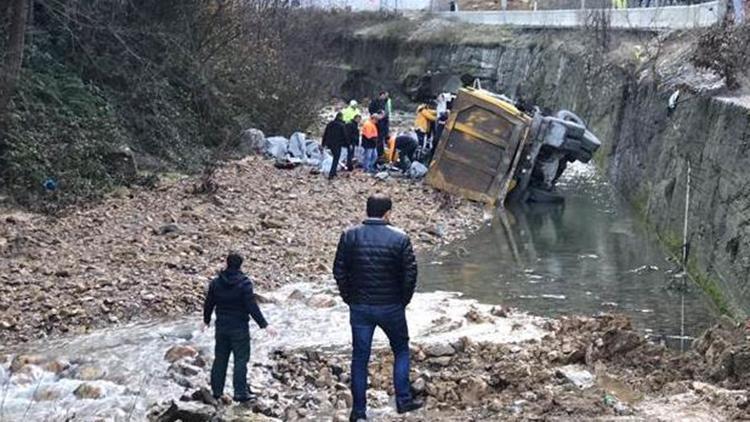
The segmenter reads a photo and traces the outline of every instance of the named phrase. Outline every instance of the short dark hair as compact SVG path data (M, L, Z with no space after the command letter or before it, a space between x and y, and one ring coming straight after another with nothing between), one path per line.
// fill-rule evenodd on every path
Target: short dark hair
M239 253L235 252L230 252L226 259L227 268L231 270L239 270L244 262L243 257Z
M392 209L392 200L388 196L380 194L376 194L369 197L367 201L367 216L370 218L383 218L387 212Z

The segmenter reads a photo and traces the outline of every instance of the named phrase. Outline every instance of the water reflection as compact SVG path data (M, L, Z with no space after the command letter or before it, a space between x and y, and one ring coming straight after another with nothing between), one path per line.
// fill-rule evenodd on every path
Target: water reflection
M577 164L570 167L559 187L566 195L566 203L557 205L528 205L512 208L487 227L466 241L451 247L435 256L424 257L421 276L422 289L459 291L487 303L504 303L539 315L594 314L602 311L621 312L631 315L638 327L648 331L655 337L669 339L680 335L682 293L666 289L667 281L675 265L670 262L658 242L638 220L627 205L618 198L609 184L599 176L593 166ZM710 325L715 316L704 295L694 289L685 295L685 326L687 335L695 335Z

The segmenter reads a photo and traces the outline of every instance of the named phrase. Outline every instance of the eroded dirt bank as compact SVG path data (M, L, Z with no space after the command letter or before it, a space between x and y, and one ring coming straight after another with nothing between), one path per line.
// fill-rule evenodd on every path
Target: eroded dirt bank
M417 250L425 250L467 235L482 224L482 210L479 206L441 194L419 183L393 179L379 181L360 173L346 174L332 183L310 173L309 168L277 170L270 161L254 156L227 165L215 176L220 188L215 195L198 195L190 193L197 179L191 178L164 182L154 190L122 190L118 195L86 209L72 210L69 215L58 220L15 212L2 214L0 220L0 342L3 346L51 335L86 332L92 328L139 319L184 315L200 308L207 281L221 268L223 258L229 249L241 250L246 256L246 271L255 278L260 293L292 281L319 281L327 277L341 230L363 219L366 196L378 191L390 194L395 204L392 222L410 232Z

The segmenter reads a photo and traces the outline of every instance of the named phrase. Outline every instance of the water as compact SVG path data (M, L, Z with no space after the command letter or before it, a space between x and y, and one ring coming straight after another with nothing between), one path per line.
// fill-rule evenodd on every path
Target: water
M680 347L677 339L681 333L682 292L666 288L676 266L669 261L658 241L637 219L630 207L619 199L612 188L597 172L593 165L573 163L562 177L559 187L567 199L563 205L539 205L519 207L509 210L505 226L498 217L490 227L434 256L423 257L420 280L423 291L446 290L462 292L485 303L507 304L538 315L593 314L601 312L615 312L629 314L637 327L648 332L652 338ZM684 294L686 336L696 336L717 318L705 296L695 288Z
M38 354L44 357L44 361L36 365L29 365L11 375L9 371L10 361L0 365L0 421L55 421L71 419L77 421L143 421L153 402L179 399L187 390L175 382L164 358L165 352L172 346L186 344L205 352L206 356L212 357L213 331L200 331L201 315L176 320L133 324L101 330L86 335L28 344L13 352ZM331 282L328 286L302 284L286 286L267 295L277 303L262 305L266 317L279 334L275 338L252 327L252 358L248 377L253 390L267 392L275 386L268 369L271 351L278 349L288 350L306 347L334 353L349 353L350 339L348 307L338 299ZM541 338L545 333L542 318L519 314L481 324L469 324L464 317L472 308L489 315L490 307L448 292L417 293L407 311L411 338L415 342L425 343L450 341L466 336L478 341L487 340L509 343ZM83 366L99 367L103 373L86 382L103 390L103 398L78 400L73 393L83 382L74 373ZM297 289L306 299L318 294L337 298L333 307L317 308L304 301L288 298ZM48 360L71 362L71 370L59 376L42 369ZM375 346L387 346L387 340L381 331L376 331ZM375 412L395 412L386 399ZM207 372L197 376L204 386L209 378ZM331 415L320 415L319 420L331 420ZM231 392L229 381L225 392Z

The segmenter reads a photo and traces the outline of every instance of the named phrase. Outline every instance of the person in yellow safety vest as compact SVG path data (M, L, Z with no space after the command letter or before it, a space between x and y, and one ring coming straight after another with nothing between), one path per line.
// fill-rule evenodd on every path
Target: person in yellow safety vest
M425 104L420 104L417 109L417 113L414 124L416 130L415 130L420 148L424 147L424 143L428 136L432 124L437 118L436 110L432 110Z
M623 9L627 8L627 0L612 0L613 8L616 9Z
M361 114L358 106L358 102L355 100L351 100L348 106L342 110L342 118L344 123L348 123L352 121L356 115Z

